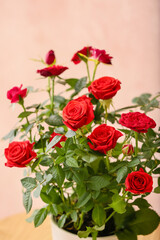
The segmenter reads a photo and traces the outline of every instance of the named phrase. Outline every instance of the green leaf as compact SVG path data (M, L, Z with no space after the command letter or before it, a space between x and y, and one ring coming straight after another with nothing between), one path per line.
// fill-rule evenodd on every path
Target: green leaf
M58 226L61 228L63 228L64 225L67 218L68 217L64 214L63 214L58 221Z
M55 126L59 126L63 125L62 117L58 115L51 115L49 118L45 119L45 121L48 125Z
M56 163L57 165L64 162L65 161L65 157L63 156L58 156L55 161L55 165Z
M77 204L76 205L77 208L80 208L84 206L91 198L91 194L87 192L85 192L78 200Z
M43 201L44 202L50 204L57 204L61 203L61 199L59 195L55 190L54 187L51 186L51 187L48 185L44 186L43 187L41 190L40 196Z
M35 209L37 210L34 210L34 211L30 217L25 220L30 223L34 220L35 216L38 212L40 210Z
M117 173L117 178L116 179L119 184L120 182L123 178L124 177L127 175L128 169L126 166L124 166L118 170Z
M73 210L71 213L71 218L73 222L76 222L78 217L77 214L76 210Z
M35 112L26 111L21 113L20 113L18 117L19 118L23 118L27 117L33 113Z
M69 84L74 90L75 86L76 82L77 84L78 79L74 78L69 78L71 79L67 79L65 80L67 84Z
M27 191L23 193L23 204L25 208L27 213L29 213L32 207L32 201L31 192L29 191Z
M87 227L87 230L85 231L78 231L78 234L79 238L87 238L92 231L92 228L91 227Z
M55 145L59 142L62 137L63 136L60 136L56 135L47 146L46 149L46 153L48 151Z
M65 178L65 174L63 170L60 166L55 166L51 169L52 175L51 175L53 178L57 183L59 187L61 187L63 183Z
M115 193L112 198L112 203L108 205L111 207L118 213L122 214L123 213L126 211L126 204L123 198L124 197L122 197L117 193Z
M95 223L99 226L102 226L105 222L106 217L106 213L104 209L101 205L96 205L93 210L92 213L92 218Z
M90 189L95 190L100 190L100 189L105 187L109 185L110 183L110 177L108 176L93 176L91 177L87 180L88 184L87 184Z
M154 189L154 193L160 193L160 186L159 186Z
M134 231L133 231L129 229L124 229L122 230L117 232L116 234L119 240L137 240L137 236Z
M148 201L142 198L138 198L131 204L134 205L138 206L139 209L149 208L151 205L147 202Z
M37 185L37 183L35 179L30 177L26 177L26 178L21 179L22 186L28 190L33 190Z
M147 235L151 233L158 227L160 218L159 218L158 214L154 211L148 208L149 209L145 209L139 210L135 213L135 217L131 222L130 220L129 225L134 231L138 235Z
M39 183L37 186L37 187L33 193L33 195L35 198L39 198L41 190L41 187Z
M5 140L10 139L10 143L14 138L15 137L16 137L18 133L18 129L17 128L12 130L8 133L8 134L3 137L2 140Z
M57 133L64 134L64 128L62 127L57 127L59 128L55 128L54 132Z
M71 130L67 130L69 131L64 135L68 138L70 138L76 135L76 132Z
M131 168L129 167L134 167L138 165L140 163L140 159L137 158L133 160L128 163L128 167Z
M52 215L57 216L59 212L58 206L56 204L52 204L51 206L50 204L50 210L51 214L54 214Z
M35 216L34 221L34 226L37 227L43 223L47 216L47 209L45 208L43 208L39 210Z
M68 157L66 160L66 164L70 167L78 167L78 163L76 159L72 157Z
M76 82L75 86L75 90L76 92L80 92L86 85L87 81L87 77L84 77L80 79Z

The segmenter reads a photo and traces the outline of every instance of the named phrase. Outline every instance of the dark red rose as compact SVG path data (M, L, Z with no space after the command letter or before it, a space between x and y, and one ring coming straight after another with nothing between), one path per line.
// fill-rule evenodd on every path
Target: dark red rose
M8 148L5 149L5 156L7 160L7 163L5 163L5 166L10 167L26 167L26 166L32 159L36 158L37 154L34 152L33 147L34 143L31 144L29 141L24 141L22 142L13 142L9 144Z
M77 64L81 62L81 59L78 54L79 53L83 54L85 56L90 57L91 56L91 52L90 52L92 47L90 46L88 47L84 47L84 48L80 50L75 53L71 60L72 62L73 60L74 64Z
M53 65L53 66L41 69L42 70L37 70L37 73L40 73L40 75L46 77L53 76L57 76L64 72L64 71L68 69L68 67L58 66L60 65L55 66L57 65Z
M123 134L115 129L114 127L108 126L106 124L102 124L94 129L92 133L88 136L88 139L92 142L88 142L88 144L92 150L98 151L102 153L106 154L106 152L112 149L116 146L117 141L119 137L123 136Z
M130 112L128 113L123 113L119 121L120 124L135 131L139 133L147 133L148 129L150 128L154 128L156 125L155 121L151 118L147 116L146 115L146 114L138 112Z
M75 131L79 128L90 123L94 118L93 106L91 102L91 99L84 95L84 96L78 98L70 101L65 107L62 114L63 114L64 124L68 127L74 131Z
M93 81L89 87L88 88L89 92L90 92L94 95L96 99L101 99L105 100L110 99L114 96L116 95L117 91L121 89L121 85L120 87L121 82L115 78L109 77L106 76Z
M53 132L51 135L50 141L56 136L62 136L59 142L53 146L54 149L55 145L57 147L62 148L61 144L59 143L64 142L67 140L66 136L58 133Z
M22 91L21 87L22 89L22 84L20 87L16 87L16 86L11 89L8 91L7 92L7 98L12 101L10 102L13 103L19 102L19 97L23 98L22 99L26 97L27 93L27 88L23 89Z
M126 188L125 190L131 192L135 194L141 194L149 192L149 194L152 190L153 186L153 180L151 176L145 172L144 171L141 167L140 170L135 172L129 173L127 177L125 182Z
M53 50L50 50L46 55L46 59L45 60L46 64L50 65L54 62L55 58L55 55Z
M101 50L94 48L93 49L92 47L91 52L93 58L98 60L100 62L107 64L112 64L111 61L111 59L114 57L112 57L108 54L107 54L105 50Z
M122 153L125 155L130 156L134 153L134 149L132 144L125 144L127 145L123 145L122 149Z

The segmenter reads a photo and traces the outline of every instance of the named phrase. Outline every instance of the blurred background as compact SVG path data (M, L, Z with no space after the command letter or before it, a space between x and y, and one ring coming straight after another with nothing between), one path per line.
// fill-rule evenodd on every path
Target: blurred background
M17 116L21 111L21 107L17 104L14 109L10 107L10 102L6 97L6 92L14 86L20 86L22 83L24 87L31 86L42 88L46 87L47 83L45 79L38 79L39 77L35 70L43 67L40 63L30 60L33 58L44 58L47 52L52 48L55 52L58 64L70 67L62 76L64 77L82 77L86 75L85 67L82 63L76 66L71 61L73 54L78 50L88 45L101 49L105 49L113 58L113 65L109 66L102 64L98 69L96 77L107 76L111 76L119 79L122 83L122 89L118 93L114 99L114 104L116 108L131 104L133 97L138 96L142 93L147 92L155 94L160 90L160 69L159 65L160 59L160 0L69 0L8 0L0 0L0 31L1 35L0 54L0 81L1 85L0 92L0 138L7 134L17 122ZM0 141L0 219L16 213L24 211L22 202L21 185L20 180L23 176L23 169L5 167L4 149L8 146L8 142ZM44 92L34 94L30 94L26 99L26 105L34 102L45 100L47 96ZM149 198L155 209L160 213L160 208L159 203L160 197L153 193ZM61 92L61 85L56 85L56 93ZM41 202L36 199L34 207L41 206ZM158 112L154 114L154 119L159 122Z

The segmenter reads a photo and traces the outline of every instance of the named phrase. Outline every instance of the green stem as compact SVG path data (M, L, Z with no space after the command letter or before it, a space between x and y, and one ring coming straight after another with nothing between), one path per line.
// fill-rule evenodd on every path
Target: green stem
M87 71L89 82L90 84L91 82L90 74L89 69L88 62L87 60L86 65Z
M118 109L115 111L111 112L111 114L114 113L120 112L124 110L135 108L140 107L140 105L130 105L132 106L125 107Z
M95 64L95 66L92 78L92 83L94 81L97 68L97 66L98 66L100 62L97 61Z
M49 95L50 101L51 99L51 87L50 84L51 86L50 82L51 80L49 76L48 78L48 86L47 91Z
M110 169L110 164L109 157L110 156L106 155L106 162L105 160L107 170L109 171Z
M54 78L52 78L52 88L51 101L51 111L54 115Z
M92 240L97 240L98 231L94 232L92 232Z
M25 113L26 111L26 109L24 105L23 100L20 104L22 107L24 111ZM31 128L29 131L30 136L29 139L31 143L32 141L32 137ZM29 121L27 116L25 117L28 125L30 125Z
M134 131L136 132L134 132L135 136L136 145L135 150L135 157L137 157L138 153L138 132Z
M81 214L81 215L79 224L77 229L78 231L81 227L83 223L84 213L83 211Z
M105 221L106 224L115 213L115 211L113 211L110 215Z

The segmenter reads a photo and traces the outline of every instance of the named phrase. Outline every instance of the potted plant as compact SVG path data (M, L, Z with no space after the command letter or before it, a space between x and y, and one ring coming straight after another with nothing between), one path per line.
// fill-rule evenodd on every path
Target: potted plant
M121 82L113 77L105 76L95 79L96 70L100 63L111 64L112 58L105 50L101 50L91 47L86 47L76 52L72 58L73 63L78 64L83 61L86 65L87 77L65 79L59 76L69 68L57 65L55 55L52 50L47 53L45 60L39 60L46 66L36 72L48 80L46 91L49 98L44 102L39 102L29 106L25 106L25 98L30 93L30 89L19 87L14 87L7 92L7 97L13 103L17 103L24 109L19 115L19 125L3 138L10 139L9 146L5 149L6 167L25 167L25 176L21 181L23 188L23 204L28 214L32 207L32 196L39 198L44 202L44 207L34 211L27 221L34 221L35 228L39 226L46 218L49 213L54 223L53 228L63 228L61 238L58 230L53 230L56 235L53 240L65 238L73 239L86 238L95 240L102 239L136 240L138 235L147 235L154 231L159 223L159 217L145 197L153 192L160 193L160 178L158 178L158 184L154 189L152 176L160 173L160 161L157 154L160 152L159 141L160 134L155 130L156 122L148 116L148 112L159 108L158 95L154 96L147 93L133 99L133 105L114 110L112 100L121 88ZM72 91L69 98L54 93L56 83L70 87L65 91ZM89 65L90 61L94 62L94 70L91 78ZM14 140L18 135L20 140Z

